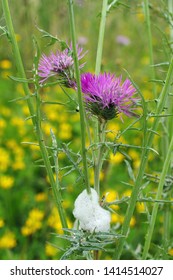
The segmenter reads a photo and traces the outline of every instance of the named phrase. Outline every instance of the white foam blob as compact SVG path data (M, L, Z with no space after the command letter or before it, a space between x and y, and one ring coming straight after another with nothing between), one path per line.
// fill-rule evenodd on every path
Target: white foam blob
M85 190L81 193L79 195L75 201L74 207L73 214L75 217L79 222L79 226L84 230L90 231L91 232L95 231L96 232L108 232L110 229L110 225L111 217L110 212L102 208L99 204L99 198L97 192L93 189L91 189L91 194L88 194L86 190Z

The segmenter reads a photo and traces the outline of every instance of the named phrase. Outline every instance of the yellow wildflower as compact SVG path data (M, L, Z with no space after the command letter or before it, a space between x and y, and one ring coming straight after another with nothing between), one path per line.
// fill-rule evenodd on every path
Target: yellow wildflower
M173 256L173 247L169 249L168 252L169 255Z
M52 245L47 243L45 246L45 254L48 256L52 257L56 255L57 253L57 249Z
M146 212L145 211L145 206L143 202L137 202L136 205L137 212L142 213Z
M152 99L153 97L153 95L152 90L146 89L143 90L143 94L146 100L147 99Z
M132 190L131 189L127 189L127 190L123 192L123 196L126 197L126 196L129 197L131 196Z
M1 217L0 219L0 227L1 229L4 225L4 221Z
M111 217L111 222L114 223L118 223L123 224L124 220L124 216L122 216L116 213L113 213ZM135 223L136 225L136 220L134 216L133 215L130 221L130 227L134 227Z
M120 214L114 213L111 215L111 223L115 223L113 224L118 223L122 224L122 216L118 215Z
M31 144L30 146L29 144L29 148L33 151L39 151L40 149L39 145L35 144ZM30 142L30 140L25 140L25 142Z
M138 168L140 164L140 156L135 150L131 149L129 152L129 156L132 158L133 162L133 164L134 168Z
M134 216L133 215L130 221L130 227L134 227L136 223L136 220Z
M20 127L24 127L25 121L23 118L17 117L13 117L11 123L15 126Z
M55 110L51 110L48 114L48 116L49 120L56 121L58 120L58 115L56 111Z
M5 172L8 168L10 164L10 158L9 154L5 149L1 148L0 149L0 171Z
M24 105L22 108L22 110L25 116L29 116L30 114L29 109L27 105Z
M22 235L27 236L32 234L33 233L31 229L26 226L23 226L21 229L21 231Z
M12 165L12 168L15 170L23 170L25 168L25 164L21 159L17 159Z
M17 243L16 240L15 235L11 232L9 232L5 234L0 238L0 248L5 249L11 249L15 247Z
M63 208L65 209L69 209L71 205L71 204L70 200L64 200L63 203Z
M16 91L22 95L24 95L24 92L23 85L19 83L17 83L16 86Z
M59 138L63 140L67 140L71 138L72 136L72 129L70 124L66 123L62 123L59 128Z
M57 208L55 207L53 207L50 215L48 218L48 226L50 226L52 228L56 230L57 231L55 232L62 233L62 227L58 212Z
M11 115L11 110L10 109L6 107L2 107L1 110L1 114L6 117L10 117Z
M35 196L35 201L40 202L48 200L47 199L47 194L43 192L41 192L36 195Z
M108 190L107 194L106 195L106 202L112 202L116 200L117 200L118 196L118 193L116 191L112 190ZM111 205L111 208L115 210L118 210L119 209L119 205Z
M23 149L19 146L17 146L14 151L15 155L19 157L22 157L23 159L24 153Z
M0 119L0 133L2 133L2 130L6 127L6 123L4 119Z
M0 187L5 189L9 189L9 188L13 187L14 183L14 178L12 176L6 175L2 175L1 178L0 183Z
M122 162L124 158L124 157L121 153L117 152L119 153L114 154L116 155L112 154L110 156L110 162L113 164L118 164Z
M44 132L46 136L50 136L50 129L51 131L51 128L56 135L56 131L55 127L52 127L49 123L45 122L46 123L43 123L42 129L43 127L43 132Z
M9 148L11 150L15 150L17 146L17 144L15 140L14 139L10 139L6 141L6 145L8 149Z
M42 222L44 215L43 211L40 210L36 208L35 208L31 210L29 214L28 218L25 223L25 224L22 228L21 230L22 234L28 236L26 235L30 235L34 233L42 227Z
M5 59L1 61L0 62L0 68L1 68L6 70L11 68L12 66L12 64L9 60Z
M106 128L107 132L107 135L108 139L113 141L115 138L120 129L119 125L114 123L110 123L112 122L108 123L107 130Z
M9 71L3 71L1 75L3 79L8 79L11 74Z

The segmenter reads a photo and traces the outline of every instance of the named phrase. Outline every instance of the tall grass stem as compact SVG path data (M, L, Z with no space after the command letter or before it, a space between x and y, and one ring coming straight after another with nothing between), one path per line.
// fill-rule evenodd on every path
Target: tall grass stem
M99 35L97 48L96 61L95 70L95 74L98 75L100 73L101 69L102 54L103 50L104 37L105 31L106 20L107 10L108 0L103 0L102 5L101 19L100 22Z
M168 117L162 121L163 132L163 136L161 140L162 142L162 156L163 164L168 152L169 144L173 135L173 121L172 117ZM165 205L164 208L163 219L164 217L163 232L163 240L164 256L162 256L166 259L167 257L168 245L170 241L171 229L171 209L170 205ZM172 53L173 51L173 18L172 20L173 12L173 2L172 0L168 0L169 23L169 31L170 47ZM168 95L167 99L167 103L166 105L167 109L167 113L171 115L173 111L173 97ZM171 168L172 164L170 163L168 174L172 175L171 174ZM167 194L167 199L170 199L171 197L170 193ZM173 151L171 151L172 155L172 160L173 158ZM171 93L173 88L171 85Z
M7 32L9 33L10 40L12 47L14 58L16 65L17 70L20 77L21 78L26 79L25 71L24 69L22 60L18 46L12 20L9 7L8 0L2 0L2 5L5 19L8 30ZM34 107L31 98L29 98L30 96L30 91L27 83L23 83L23 86L25 94L28 98L27 97L27 102L31 117L34 127L35 125L35 119L34 114L35 116Z
M149 0L144 0L144 7L145 17L147 29L148 45L149 51L149 55L151 71L150 74L151 72L151 80L155 81L155 70L154 66L153 49L152 37L151 26L150 16L149 5ZM154 82L153 86L153 90L154 98L157 98L156 88L156 84Z

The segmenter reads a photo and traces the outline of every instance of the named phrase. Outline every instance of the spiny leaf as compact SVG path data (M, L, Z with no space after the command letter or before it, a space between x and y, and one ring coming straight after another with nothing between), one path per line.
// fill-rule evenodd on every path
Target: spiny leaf
M38 27L37 28L42 34L43 32L43 36L41 37L45 38L49 38L50 40L50 41L47 46L50 46L57 42L60 43L61 47L61 49L62 51L67 48L69 48L69 47L65 41L61 40L58 38L52 35L48 32Z
M165 81L163 80L156 79L152 79L148 81L151 82L158 83L164 85L165 83Z
M148 117L162 117L160 118L165 117L169 117L173 116L173 114L163 114L159 115L153 114L149 114Z
M44 104L55 105L66 105L67 103L58 102L54 101L40 101Z
M156 67L165 66L169 66L170 63L168 62L161 62L163 63L154 64L150 66Z
M164 203L169 204L173 204L173 201L169 200L165 200L159 199L161 200L157 199L154 199L150 197L146 198L148 197L146 197L136 200L139 202L148 202L166 204Z
M0 30L4 31L3 32L0 36L6 35L9 41L11 42L10 34L9 33L6 27L7 26L0 26Z
M14 81L22 83L33 83L33 79L29 79L19 78L21 77L7 76Z
M40 55L41 54L39 46L37 40L35 36L33 36L33 41L35 53L34 58L34 63L36 70L38 67L38 66Z
M129 162L130 161L125 160L124 161L126 164L129 176L133 181L134 183L135 181L135 177L133 171L133 170Z
M107 12L109 12L111 9L112 8L114 7L114 9L117 3L118 5L118 0L112 0L111 3L110 2L107 8Z
M32 95L28 96L27 96L16 98L8 101L10 102L14 102L26 100L34 96Z

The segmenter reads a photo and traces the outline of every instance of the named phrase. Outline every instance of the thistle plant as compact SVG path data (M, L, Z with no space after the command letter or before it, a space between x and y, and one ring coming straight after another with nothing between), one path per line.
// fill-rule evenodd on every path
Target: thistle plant
M81 83L82 91L84 94L84 100L87 110L91 112L91 114L96 116L100 119L107 121L112 119L116 117L119 113L123 113L128 116L133 116L134 105L138 101L133 96L136 90L133 86L130 80L126 79L124 83L121 86L121 77L116 78L115 76L108 73L101 74L97 76L93 75L90 73L85 73L81 75Z
M115 247L114 259L120 259L124 249L129 246L128 241L128 235L130 228L130 224L137 202L153 203L154 205L147 221L148 227L145 240L138 258L145 259L149 257L149 251L158 210L160 203L166 205L165 215L167 222L164 229L166 241L163 249L167 251L170 243L170 221L171 191L164 201L162 196L165 185L168 179L172 180L172 165L173 135L171 127L172 113L172 105L167 100L172 98L171 91L173 72L173 57L168 61L168 67L161 93L157 95L155 84L153 88L153 93L156 103L153 113L149 112L146 101L140 89L129 73L125 71L119 76L115 73L101 71L101 66L106 19L110 10L120 5L119 1L113 1L103 0L102 9L100 19L100 25L95 67L95 72L84 72L84 67L87 63L85 50L77 44L76 37L73 1L68 1L71 36L71 45L42 30L45 36L54 40L58 46L57 51L42 55L35 39L35 53L32 79L28 80L26 76L19 48L16 40L7 0L2 0L5 19L7 27L6 33L10 38L20 78L12 77L15 81L22 82L29 110L35 133L35 137L40 150L44 166L47 172L64 233L57 236L68 242L61 259L72 258L74 253L79 254L80 258L93 259L99 259L99 251L109 249L110 244ZM51 144L47 144L42 128L43 120L42 115L43 105L48 105L42 94L42 90L48 86L53 86L57 83L62 89L67 98L69 103L78 107L77 113L80 117L80 131L81 143L80 152L75 154L65 143L61 143L52 128L49 135ZM129 160L128 152L124 152L128 172L133 185L131 197L124 197L108 203L105 196L100 183L100 175L110 154L116 155L118 149L132 147L142 151L138 170L135 174ZM73 170L79 174L80 186L79 194L74 201L73 214L75 220L73 228L69 229L67 223L67 216L63 204L63 191L60 178L59 155L61 151L66 151L72 167L69 172ZM160 175L155 197L151 198L143 196L143 190L150 182L152 175L145 172L150 152L159 154L153 147L154 136L159 133L159 124L162 117L166 120L162 124L163 128L170 128L169 134L165 138L166 148L161 151L164 155L163 168ZM123 205L127 204L125 217L121 229L117 230L111 227L111 205ZM135 129L136 124L140 126L139 130L142 135L142 144L138 146L129 143L124 144L117 140L130 129ZM130 122L113 141L107 139L109 121L115 120L121 124L127 117ZM150 21L149 2L144 0L148 36L150 64L154 64ZM89 170L92 170L94 175L94 184L90 183ZM154 65L151 72L151 78L155 81L155 70ZM148 123L151 116L154 120L150 129ZM33 94L28 86L29 82L33 85L34 90ZM164 112L166 104L168 105L168 115ZM171 5L169 5L169 15L172 14ZM57 101L51 104L61 104ZM168 18L172 23L172 17ZM147 177L147 183L143 182ZM129 77L124 78L125 74Z
M63 52L57 51L56 54L52 53L48 56L47 57L44 53L42 56L39 63L38 68L38 73L39 77L44 78L39 81L43 84L46 80L52 76L58 76L56 78L60 84L70 88L74 88L76 87L76 83L74 79L74 61L72 57L72 46L71 46L61 51ZM78 60L79 60L86 54L81 54L82 50L82 48L78 48L77 52L78 54ZM79 67L82 68L83 64Z

